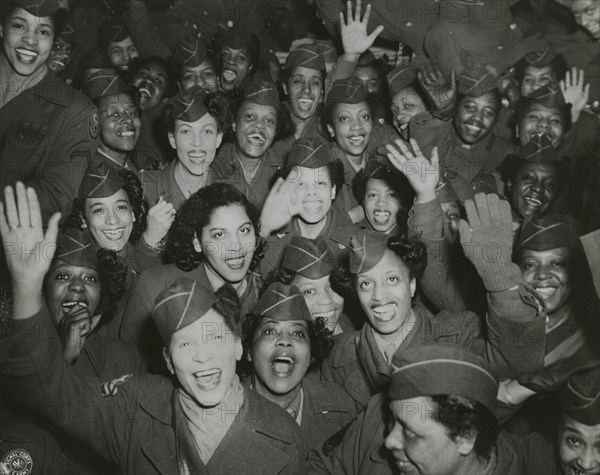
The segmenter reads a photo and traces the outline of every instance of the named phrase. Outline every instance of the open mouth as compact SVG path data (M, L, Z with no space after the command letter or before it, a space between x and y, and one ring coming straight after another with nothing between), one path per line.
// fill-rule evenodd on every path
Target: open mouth
M134 130L125 130L121 131L119 131L115 134L119 137L124 138L131 138L135 136L136 135L136 131Z
M386 210L375 210L373 214L374 221L378 224L386 224L389 220L391 216L391 212Z
M263 134L259 133L255 133L247 135L247 140L249 144L256 146L261 146L265 144L266 140L265 136Z
M314 213L320 211L322 208L322 202L320 201L303 201L303 207L306 211L310 213Z
M318 312L312 313L313 318L320 318L329 319L335 316L336 310L337 309L333 309L333 310L322 312Z
M280 355L272 358L271 363L273 371L275 375L281 377L285 377L289 375L292 371L295 365L295 361L292 357L285 355Z
M545 287L536 287L535 289L539 296L544 300L550 299L556 292L559 288L552 286L547 286Z
M194 163L197 164L203 163L206 157L206 152L204 151L199 150L195 150L187 153L188 158Z
M348 137L348 140L350 144L356 147L358 147L362 146L365 142L365 136L363 135L353 135Z
M16 50L16 54L19 61L23 63L30 64L34 62L36 62L35 61L39 55L39 53L35 51L29 49L23 48L17 48Z
M580 471L572 467L569 467L569 469L571 473L571 475L599 475L600 473L600 471L593 471L595 472L587 471Z
M149 89L145 87L142 87L138 89L142 98L150 99L152 95L152 93Z
M244 255L241 256L231 257L225 259L225 262L228 267L234 270L238 270L244 267L246 260Z
M76 306L82 307L86 309L88 309L88 303L85 301L83 301L67 300L62 303L61 306L64 309L69 310L75 307Z
M465 123L465 126L468 132L472 134L476 134L480 133L483 129L484 128L482 124L478 123L471 122L469 123Z
M373 313L375 317L381 322L387 322L392 320L396 314L397 304L393 303L381 305L371 307Z
M216 368L211 368L211 369L200 371L193 373L194 378L197 385L203 390L209 390L214 388L218 386L220 382L222 371Z
M303 111L309 111L312 107L314 101L309 99L299 99L298 102L298 108Z
M542 202L539 199L532 197L527 196L522 199L526 202L526 204L530 206L530 207L537 208L542 206Z
M124 238L125 229L123 228L117 228L119 229L110 230L106 230L102 231L103 234L108 240L113 241L118 241Z
M237 79L238 75L236 72L229 69L224 69L222 73L222 76L225 82L229 83L233 83Z

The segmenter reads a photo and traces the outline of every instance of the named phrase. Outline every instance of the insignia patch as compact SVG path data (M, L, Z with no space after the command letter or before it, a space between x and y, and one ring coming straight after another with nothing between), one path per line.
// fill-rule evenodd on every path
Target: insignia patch
M124 383L134 375L130 373L131 374L125 374L108 382L102 383L100 384L100 388L102 393L104 397L117 395L118 391L118 386Z
M31 455L25 449L15 449L5 454L0 463L0 474L5 475L28 475L32 472L33 462Z
M98 113L97 111L93 111L89 118L89 134L92 139L95 140L99 137L99 118Z

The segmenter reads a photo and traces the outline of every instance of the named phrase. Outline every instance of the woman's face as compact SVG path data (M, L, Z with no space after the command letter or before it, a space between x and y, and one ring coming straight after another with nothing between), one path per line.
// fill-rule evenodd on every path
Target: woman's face
M81 267L69 265L57 259L52 265L45 279L45 300L53 322L57 326L65 317L87 310L90 316L94 316L100 300L101 290L100 280L96 269L92 267Z
M233 204L226 206L218 207L213 211L209 223L202 230L199 242L195 242L196 250L203 254L205 263L226 282L233 284L241 282L246 276L253 256L256 244L256 236L254 227L244 208L238 204Z
M379 232L386 233L390 232L397 224L397 215L402 206L399 196L386 180L371 178L367 180L363 205L366 219L374 230Z
M343 309L344 299L337 293L333 290L330 280L330 274L318 279L310 279L298 274L293 279L291 284L297 286L304 298L314 321L318 318L324 318L328 328L333 331L336 327L338 321Z
M386 249L380 262L367 272L360 274L356 277L356 289L360 303L368 319L369 323L378 334L395 338L402 329L403 325L409 317L411 312L411 300L416 288L416 281L410 277L408 268L392 250Z
M85 200L84 213L84 217L91 236L98 246L105 249L109 249L118 252L124 248L128 241L132 231L135 218L132 207L126 192L123 188L110 196L103 198L88 198Z
M572 261L571 253L569 247L561 247L550 250L540 251L524 250L519 260L523 281L533 287L540 298L544 301L547 313L551 315L564 307L569 301L573 290Z
M131 62L135 59L139 58L139 54L130 36L127 38L119 42L110 42L108 48L108 53L112 66L116 69L124 72L128 71Z
M427 109L423 101L413 88L407 87L403 89L392 98L391 105L391 110L393 118L393 123L396 129L402 134L408 127L410 119L419 113L427 111Z
M54 44L47 62L48 66L54 73L59 74L65 69L70 62L72 51L72 45L59 37L55 39Z
M521 85L521 95L528 98L534 92L544 86L548 85L555 86L558 82L556 76L553 72L551 66L546 66L539 68L529 65L525 69L523 79Z
M328 130L338 146L346 155L358 157L363 154L369 142L370 134L373 127L373 121L370 108L367 101L356 104L334 104L332 111L332 123L327 125Z
M218 77L216 69L211 61L205 60L199 65L194 67L188 66L183 67L181 78L181 85L182 89L187 91L197 84L199 86L207 92L212 93L217 92L219 89Z
M377 94L381 94L381 80L378 71L372 66L357 66L354 72L353 76L359 79L362 83L363 87L368 93Z
M521 145L524 146L532 140L536 136L547 135L549 138L553 147L558 148L563 138L565 126L562 115L557 108L549 108L539 104L532 104L519 122L517 130L517 136Z
M118 94L101 97L99 104L99 115L100 137L101 144L106 148L119 153L127 153L134 150L141 134L142 123L140 113L136 105L128 94Z
M288 176L287 180L295 183L296 198L300 206L299 218L307 224L316 224L320 222L324 219L331 208L333 200L336 195L336 188L333 184L327 167L312 168L296 166Z
M307 322L302 320L279 321L268 318L264 318L255 333L249 358L254 368L254 384L258 392L263 394L284 395L289 393L300 386L311 362L310 342Z
M217 150L221 143L223 137L223 133L219 131L216 119L207 112L201 118L194 122L188 122L179 120L175 120L174 131L168 135L171 146L176 150L179 163L189 175L200 176L207 172L210 165L214 160Z
M596 473L600 472L600 424L591 426L585 425L577 421L566 414L563 414L563 422L560 427L558 445L558 453L563 475L582 475Z
M458 109L454 119L454 123L457 134L465 144L471 145L480 141L490 134L496 121L498 112L495 98L493 94L485 94L477 98L467 97L462 98L458 105Z
M24 9L19 7L3 22L0 34L2 38L4 55L15 72L22 76L29 76L41 68L49 58L53 45L55 32L53 22L50 17L38 17L31 14Z
M250 158L260 158L265 154L272 144L275 138L277 127L278 111L274 106L261 105L246 101L242 105L238 113L236 123L234 123L234 130L236 134L236 145L243 154Z
M315 114L318 105L322 100L324 91L323 86L323 81L320 72L313 69L297 66L294 69L287 82L286 92L288 96L291 110L293 116L300 120L305 120L311 117Z
M221 51L222 63L220 78L220 84L223 90L228 91L239 88L245 78L249 75L252 65L250 61L250 56L247 48L234 49L227 46L224 46Z
M533 163L525 163L518 166L515 175L515 180L508 182L508 195L512 209L521 217L538 215L536 216L540 216L546 213L560 194L560 188L558 184L559 179L556 169L553 165Z
M143 110L160 104L165 98L167 89L168 75L166 70L161 65L150 63L138 70L131 80L131 84L140 90L140 103Z
M600 2L597 0L572 0L567 3L573 13L577 23L588 30L595 39L600 39Z

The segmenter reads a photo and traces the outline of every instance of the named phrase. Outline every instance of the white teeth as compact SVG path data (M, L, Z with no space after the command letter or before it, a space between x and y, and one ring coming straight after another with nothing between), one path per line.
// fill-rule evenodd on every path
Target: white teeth
M375 307L371 307L373 312L378 319L386 322L390 320L394 317L397 305L394 303L390 303L392 304L388 304Z
M123 137L130 137L135 135L136 134L132 131L123 131L125 132L120 132L116 134Z
M273 362L281 362L285 363L290 364L290 365L294 363L294 360L290 357L282 356L281 356L274 358Z
M541 206L541 201L534 198L526 197L523 199L529 204L535 207Z
M117 230L107 230L103 231L103 234L108 238L112 240L117 240L122 238L124 234L124 230L123 229L119 229Z
M321 209L321 202L319 201L308 201L303 203L303 206L305 210L309 212L313 212L317 211Z
M251 134L247 136L249 142L253 145L263 145L265 142L265 138L260 134Z
M35 52L25 49L21 48L17 48L17 50L16 50L19 54L28 58L28 59L32 59L37 57L39 54Z
M358 146L362 145L364 143L365 139L365 137L363 136L353 136L349 137L349 140L353 145Z
M81 307L88 308L88 304L84 302L80 301L67 301L62 304L62 307L66 308L70 308L76 305L83 306Z
M478 132L482 130L481 128L476 126L465 124L467 129L472 132Z
M206 153L202 151L193 151L195 152L190 152L188 153L188 157L193 160L199 161L203 160L206 156Z
M549 297L553 295L557 290L557 288L553 287L544 287L542 288L536 288L537 293L541 295L539 296L545 297Z
M139 90L140 94L144 95L148 98L152 97L150 91L146 88L140 88Z
M232 258L226 259L226 261L228 264L237 265L242 264L244 261L244 256L237 258Z
M214 375L220 373L220 369L210 369L208 370L200 371L193 373L194 377L198 378L209 377Z
M326 312L314 313L312 314L314 318L326 318L326 319L331 317L335 314L335 310L333 310Z
M314 101L305 99L299 99L298 101L298 105L301 110L308 110L311 108Z

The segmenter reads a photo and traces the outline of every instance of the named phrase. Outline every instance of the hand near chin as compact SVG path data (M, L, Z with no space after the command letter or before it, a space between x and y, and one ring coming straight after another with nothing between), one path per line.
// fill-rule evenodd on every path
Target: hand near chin
M63 354L66 361L71 364L75 362L79 356L83 348L87 338L99 322L101 316L97 315L92 317L88 309L79 305L75 305L63 318L58 325L58 332L63 345Z
M145 242L151 247L158 248L164 238L167 234L176 216L176 212L172 204L168 202L161 196L158 202L153 207L149 209L147 217L147 227L143 235Z

